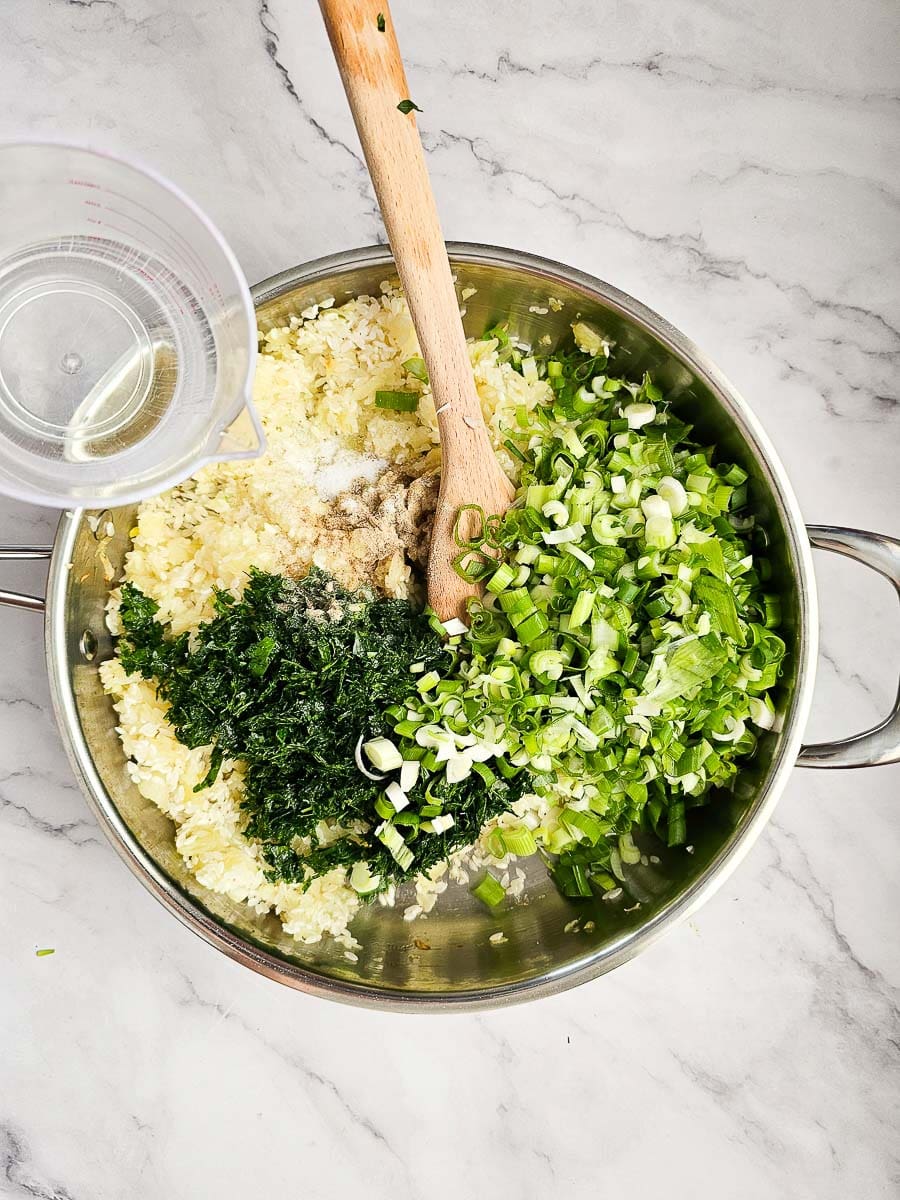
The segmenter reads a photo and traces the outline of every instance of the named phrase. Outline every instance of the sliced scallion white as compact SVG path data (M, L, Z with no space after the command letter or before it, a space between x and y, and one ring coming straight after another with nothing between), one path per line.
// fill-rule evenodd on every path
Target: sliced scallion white
M638 429L652 422L656 416L656 407L652 404L635 402L624 407L622 411L630 429Z
M447 759L446 772L447 782L451 784L461 782L471 774L474 759L466 752L452 753Z
M379 782L387 777L383 774L376 774L370 770L363 759L362 754L364 735L360 735L356 744L354 756L357 767L364 776L373 781Z
M406 793L410 792L417 782L419 777L421 766L420 760L410 760L404 759L400 767L399 786Z
M378 771L390 771L400 767L403 760L402 754L396 745L389 738L379 737L363 743L362 748L367 758Z
M384 822L375 829L375 835L386 847L402 871L408 871L414 860L413 852L406 843L400 831L388 822Z
M676 517L682 515L687 507L687 491L679 480L671 476L664 476L660 481L657 487L658 494L667 502L672 515Z
M397 813L409 806L409 799L405 792L397 781L391 781L385 789L385 795Z
M364 862L355 862L349 873L349 882L351 887L361 896L371 895L379 890L382 882L380 876L372 872L368 864Z
M452 618L447 621L443 622L443 628L449 637L455 637L462 636L467 633L469 628L463 621L458 618Z

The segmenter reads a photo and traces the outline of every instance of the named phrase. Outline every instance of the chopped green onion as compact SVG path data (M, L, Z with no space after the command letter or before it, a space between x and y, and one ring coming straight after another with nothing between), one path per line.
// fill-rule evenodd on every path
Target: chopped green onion
M495 908L502 902L506 895L506 891L500 882L490 873L486 873L478 885L471 889L473 895L490 908Z
M411 391L395 390L378 390L375 394L375 405L378 409L409 413L416 411L419 401L419 393Z
M385 790L385 795L395 811L399 812L409 805L409 800L407 796L400 786L396 781L392 781L387 786Z
M542 540L548 545L554 545L576 541L583 537L586 531L584 525L577 523L558 529L545 531L542 535Z
M448 637L459 637L469 632L468 628L463 621L458 618L452 618L443 623L443 628Z
M445 666L428 659L410 677L410 695L386 714L404 762L398 783L385 779L376 810L395 831L388 836L405 861L412 841L426 864L428 841L451 829L462 845L468 797L478 795L482 820L503 813L502 788L527 789L544 798L549 816L536 830L500 823L486 841L492 855L544 853L558 856L551 870L562 893L575 899L613 890L642 856L627 828L651 831L674 846L687 841L686 810L706 801L712 789L729 790L742 762L777 719L769 691L777 682L787 647L772 631L782 616L763 537L746 507L748 481L742 468L716 462L714 448L692 444L690 426L673 415L662 389L646 373L639 384L609 376L608 347L588 325L578 335L592 346L590 357L563 350L551 357L522 358L504 326L486 331L503 358L528 381L547 380L547 402L515 408L512 437L504 443L522 477L515 501L501 519L472 503L457 510L455 570L469 582L485 584L485 594L469 602L467 622L431 625L450 636ZM504 889L489 875L478 885L500 902ZM424 383L424 362L408 358L403 369ZM384 811L400 794L407 800L400 812Z
M423 382L428 384L428 377L426 365L423 358L418 356L414 356L402 362L402 368L409 374Z
M380 737L363 743L362 749L373 766L382 771L389 771L401 767L403 759L401 752L393 742L386 738Z
M436 671L431 671L421 676L415 685L419 692L424 694L434 689L441 680L440 674Z
M457 510L453 530L454 541L461 548L476 550L482 546L485 540L485 532L486 518L484 510L479 504L463 504ZM470 514L474 515L478 523L478 530L472 537L468 537L463 534L463 526L471 525Z
M387 800L385 796L379 796L374 803L374 807L377 814L384 820L390 820L394 816L396 811L391 803Z
M562 814L562 821L570 829L585 836L591 844L595 844L607 831L609 827L594 816L590 812L565 808Z
M633 842L632 834L629 832L619 836L618 841L619 854L622 862L629 865L634 865L640 862L641 857L641 853L638 847Z
M517 627L517 633L520 641L527 646L533 642L549 629L549 622L543 613L535 611L526 617Z
M360 861L353 864L349 874L348 884L360 895L365 896L370 895L378 891L381 886L381 877L372 872L368 864Z
M508 438L504 440L503 444L510 454L511 454L520 461L527 464L529 461L525 453Z
M654 420L656 416L656 409L654 405L649 403L633 403L625 406L622 411L629 429L638 429Z
M487 584L487 590L495 594L498 594L511 585L517 573L513 567L508 563L505 562L500 564Z
M522 827L503 827L501 835L506 851L518 857L528 857L536 852L537 846L534 835L530 829Z
M702 575L695 581L693 589L695 597L710 613L716 622L719 629L727 636L739 642L743 641L732 589L720 579L712 575Z
M593 610L597 595L595 591L586 590L579 593L572 608L569 624L570 631L581 627L589 618Z
M446 832L455 825L455 817L451 814L443 814L434 816L431 820L431 832L438 834Z
M574 557L590 570L593 570L595 563L594 557L590 554L576 545L570 544L566 544L563 548L566 553Z
M414 860L413 852L407 845L402 835L395 825L385 822L376 828L375 835L385 846L402 871L408 871Z
M668 812L668 830L667 843L671 847L683 844L686 840L686 831L685 810L683 801L674 799L670 801Z
M414 787L419 777L421 766L420 760L404 758L400 768L400 772L399 785L402 790L407 793Z

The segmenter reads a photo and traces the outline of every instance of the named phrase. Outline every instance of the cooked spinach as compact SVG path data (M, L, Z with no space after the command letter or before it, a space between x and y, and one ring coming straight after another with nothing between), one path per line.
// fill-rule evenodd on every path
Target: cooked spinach
M407 602L351 593L315 567L302 581L253 569L240 600L225 591L215 594L216 617L192 635L167 636L155 602L129 583L122 585L120 658L126 671L157 680L158 695L170 705L167 716L181 742L190 748L212 746L210 771L197 790L212 785L226 756L246 763L243 806L248 815L247 835L261 840L272 878L302 883L334 866L366 861L385 884L405 875L372 831L379 821L374 807L383 789L360 772L354 759L357 742L392 731L387 711L415 692L411 664L447 672L451 655L424 613L416 612ZM448 784L442 775L429 784L431 797L456 818L454 828L443 834L418 833L415 870L422 871L442 860L454 847L473 841L484 821L504 810L523 791L524 781L496 780L489 784L476 774L459 784ZM321 820L361 824L351 837L320 846L315 829ZM301 856L292 845L295 837L310 838L312 851Z

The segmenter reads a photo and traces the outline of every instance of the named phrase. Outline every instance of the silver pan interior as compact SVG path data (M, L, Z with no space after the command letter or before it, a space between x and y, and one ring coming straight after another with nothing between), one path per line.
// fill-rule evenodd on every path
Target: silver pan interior
M773 451L744 403L690 342L655 314L606 284L545 260L489 247L451 246L458 287L478 289L465 302L467 332L476 336L496 320L509 319L515 336L535 344L547 334L554 344L565 337L576 314L599 326L615 344L616 366L637 376L647 368L676 396L679 411L694 421L701 436L750 469L755 509L772 534L771 554L783 596L790 656L779 700L786 719L780 732L767 735L733 795L692 815L692 854L643 842L659 863L629 869L629 897L618 903L567 901L556 892L539 863L530 863L527 900L491 916L462 888L450 888L428 919L411 924L402 921L403 906L365 909L352 926L363 947L355 964L330 942L304 947L285 936L275 916L262 917L198 885L174 850L172 823L136 790L128 776L111 705L101 688L96 666L114 651L102 617L108 587L95 536L81 511L63 516L51 569L47 619L48 656L58 718L70 755L102 827L138 877L177 917L231 957L290 986L352 1003L406 1010L500 1005L564 989L609 970L645 948L660 932L695 908L736 864L765 823L796 757L809 699L815 651L815 602L809 548L791 491ZM377 247L327 259L278 275L254 290L260 325L268 328L327 296L343 299L375 291L394 271L388 250ZM109 512L116 534L106 550L117 573L127 552L134 506ZM564 931L574 917L582 918L579 932ZM488 940L498 930L507 937L499 946ZM550 296L563 303L559 312L548 306Z

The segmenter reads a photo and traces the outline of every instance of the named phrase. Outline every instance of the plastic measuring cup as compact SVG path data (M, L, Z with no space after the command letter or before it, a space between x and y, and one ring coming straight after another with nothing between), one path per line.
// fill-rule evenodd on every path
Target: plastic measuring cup
M0 490L27 501L59 507L116 505L146 497L185 478L213 459L256 457L264 447L263 431L249 399L256 354L256 326L251 296L237 261L217 229L183 193L154 172L106 154L69 144L36 143L0 145Z

